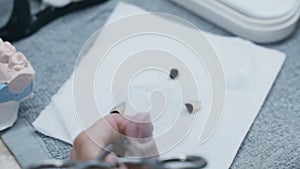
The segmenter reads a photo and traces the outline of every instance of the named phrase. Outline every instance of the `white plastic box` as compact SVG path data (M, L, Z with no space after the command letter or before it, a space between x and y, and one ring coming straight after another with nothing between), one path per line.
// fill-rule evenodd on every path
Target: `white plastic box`
M279 41L289 36L296 28L300 14L300 0L171 0L192 11L211 22L221 27L234 34L259 43L269 43Z

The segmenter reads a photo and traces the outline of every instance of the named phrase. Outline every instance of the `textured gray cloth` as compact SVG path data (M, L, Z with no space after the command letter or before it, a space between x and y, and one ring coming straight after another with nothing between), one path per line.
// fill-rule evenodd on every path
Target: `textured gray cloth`
M34 92L35 96L21 104L19 119L16 125L2 134L2 138L15 155L22 166L39 159L48 158L64 159L68 157L71 146L60 141L47 137L35 132L31 124L43 109L50 103L52 95L54 95L71 74L80 49L91 35L104 24L106 20L118 2L117 0L112 0L104 4L95 6L88 9L70 14L60 18L46 26L33 35L14 44L18 50L22 51L28 58L36 70L36 76ZM295 33L287 40L275 44L267 45L268 47L280 50L287 54L287 59L267 99L242 145L231 167L232 169L241 168L300 168L300 96L300 31L298 28ZM190 21L203 30L222 35L230 35L228 33L167 0L125 0L128 2L139 6L147 10L170 13L186 19Z

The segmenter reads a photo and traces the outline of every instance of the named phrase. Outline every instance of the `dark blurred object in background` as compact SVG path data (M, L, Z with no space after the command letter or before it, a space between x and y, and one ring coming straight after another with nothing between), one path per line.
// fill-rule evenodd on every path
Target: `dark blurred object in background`
M0 28L2 28L8 21L11 15L13 7L13 0L0 0Z
M0 0L0 36L3 40L8 41L16 41L28 36L32 34L48 23L61 16L68 13L108 1L109 0L84 0L76 2L72 2L66 6L60 7L56 7L48 5L43 4L40 0L34 0L36 3L29 3L33 1L27 0ZM40 5L40 11L32 11L31 8L32 5ZM37 9L36 7L32 9Z

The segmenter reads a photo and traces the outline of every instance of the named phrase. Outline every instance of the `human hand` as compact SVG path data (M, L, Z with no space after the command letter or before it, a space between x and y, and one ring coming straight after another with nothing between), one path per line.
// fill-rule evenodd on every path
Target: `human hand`
M105 147L111 143L120 140L122 136L127 136L127 141L139 152L138 157L148 157L157 155L157 149L154 140L150 137L152 137L153 126L149 121L150 118L148 114L142 113L144 114L138 114L135 116L125 116L118 114L113 114L106 116L98 121L93 125L85 131L78 135L74 142L73 148L71 151L71 160L90 160L96 158ZM137 166L126 166L121 164L119 169L131 169L142 168ZM104 160L107 162L113 162L115 156L110 155ZM136 154L130 154L130 152L125 152L125 155L138 155Z

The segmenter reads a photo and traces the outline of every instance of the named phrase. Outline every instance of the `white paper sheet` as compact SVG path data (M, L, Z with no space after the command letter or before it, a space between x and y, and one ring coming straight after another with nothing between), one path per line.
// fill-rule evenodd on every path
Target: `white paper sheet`
M164 154L184 153L193 154L198 154L206 158L208 162L207 168L212 169L216 169L229 168L243 140L262 105L285 59L285 54L278 51L268 49L256 45L248 41L238 38L224 37L207 33L204 33L214 46L220 58L225 73L227 94L226 99L226 105L222 119L217 129L210 139L205 144L198 144L199 136L208 115L209 104L211 97L211 93L205 88L210 86L206 83L205 70L200 66L195 65L190 67L196 67L201 70L198 77L204 77L200 79L203 84L200 90L202 106L198 117L194 127L185 140L169 151ZM62 87L55 96L53 96L52 101L36 120L33 124L37 130L48 136L54 137L72 144L73 139L83 130L78 123L74 108L72 94L72 76ZM170 94L171 98L176 98L177 93L171 88L172 84L158 78L162 76L148 72L147 78L140 77L136 82L136 86L150 84L143 81L153 81L158 82L157 85L165 89L167 94ZM114 11L108 21L110 22L124 16L144 12L142 9L125 3L120 3ZM165 121L158 121L154 126L156 134L165 130L168 125L172 123L172 118L165 118ZM104 109L108 112L115 106L109 99L102 99L110 97L108 95L100 96L95 95L97 99L105 105ZM141 110L146 108L148 102L144 102L142 98L135 102ZM120 46L120 50L131 48L133 49L137 45L130 45L129 41L124 47ZM150 42L152 37L142 37L143 42ZM137 93L144 94L150 91L146 90ZM180 49L172 49L176 52L180 52ZM95 89L105 93L104 89ZM138 91L138 88L133 87L133 91ZM161 42L160 47L166 47ZM134 99L135 92L131 93ZM95 121L98 119L89 119Z

